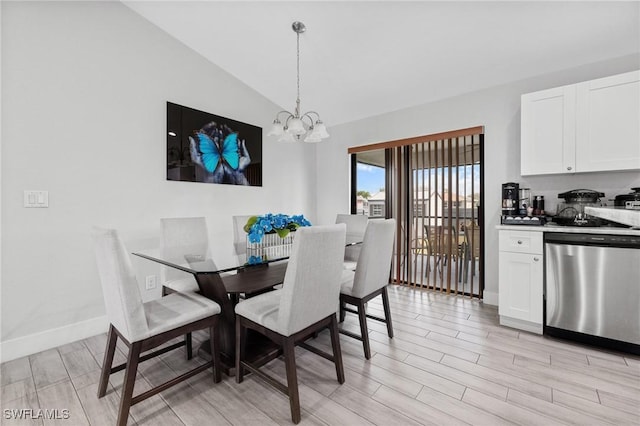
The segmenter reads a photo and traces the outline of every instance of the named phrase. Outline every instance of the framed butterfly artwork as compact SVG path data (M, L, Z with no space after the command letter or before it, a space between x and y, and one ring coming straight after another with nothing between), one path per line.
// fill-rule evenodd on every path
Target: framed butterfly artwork
M262 128L252 125L173 103L167 101L167 180L251 186L262 186Z

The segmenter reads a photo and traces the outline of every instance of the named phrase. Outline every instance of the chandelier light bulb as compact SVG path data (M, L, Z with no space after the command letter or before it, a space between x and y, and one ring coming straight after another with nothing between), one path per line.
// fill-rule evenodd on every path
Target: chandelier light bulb
M274 120L273 125L267 136L281 136L284 132L284 128L280 121L278 119Z
M288 126L288 130L291 134L296 135L302 135L306 133L306 130L302 120L299 118L293 118L289 121Z
M327 138L330 136L326 129L326 127L322 121L321 120L317 120L314 126L315 130L318 134L321 139Z
M286 131L282 133L278 140L278 142L291 143L295 142L295 139L293 134L289 132Z

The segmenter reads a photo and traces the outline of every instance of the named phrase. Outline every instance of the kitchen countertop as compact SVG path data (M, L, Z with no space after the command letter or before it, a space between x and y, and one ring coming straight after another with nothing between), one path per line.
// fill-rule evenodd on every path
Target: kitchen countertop
M629 235L640 236L640 229L623 228L615 227L589 227L567 226L563 226L552 224L547 224L543 226L511 225L497 225L496 229L500 230L523 231L553 232L570 233L608 234L611 235Z
M640 210L627 209L624 207L585 207L585 213L589 215L635 227L640 227Z

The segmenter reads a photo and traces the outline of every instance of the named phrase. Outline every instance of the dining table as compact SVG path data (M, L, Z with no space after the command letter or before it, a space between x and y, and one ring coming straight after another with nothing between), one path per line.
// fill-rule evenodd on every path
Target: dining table
M221 369L228 375L235 375L235 307L242 297L247 298L272 290L277 285L283 283L289 258L276 258L249 265L241 260L237 264L218 267L213 259L205 254L188 252L175 248L167 250L157 249L139 251L131 254L160 264L166 267L174 268L193 275L198 285L200 294L218 303L221 309L218 331L220 338ZM247 336L246 346L248 359L258 365L266 363L280 355L280 349L272 342L257 334ZM208 341L199 346L198 355L207 359L211 358Z
M199 287L199 293L220 305L221 310L219 323L220 347L222 370L228 375L235 375L235 355L236 341L235 324L236 320L235 307L244 298L249 298L273 290L276 285L283 284L288 263L289 257L285 256L271 258L249 263L242 256L234 263L218 266L209 254L195 251L190 246L143 250L131 253L136 256L193 275ZM247 360L253 364L261 366L282 354L280 347L259 333L247 333L245 341ZM203 342L198 349L198 355L207 359L211 359L209 342ZM351 237L346 243L346 247L361 244L362 239Z

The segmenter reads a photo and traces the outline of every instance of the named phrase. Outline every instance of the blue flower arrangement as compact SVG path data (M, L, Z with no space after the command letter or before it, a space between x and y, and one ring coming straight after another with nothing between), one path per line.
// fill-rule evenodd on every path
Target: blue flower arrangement
M261 216L253 216L248 219L244 229L248 234L249 242L254 243L260 243L264 234L277 233L280 238L285 238L291 232L302 226L311 226L311 223L302 215L296 215L290 216L282 214L273 214L269 213Z
M256 265L261 264L264 262L263 257L259 256L255 256L251 255L247 261L248 266L249 265Z

